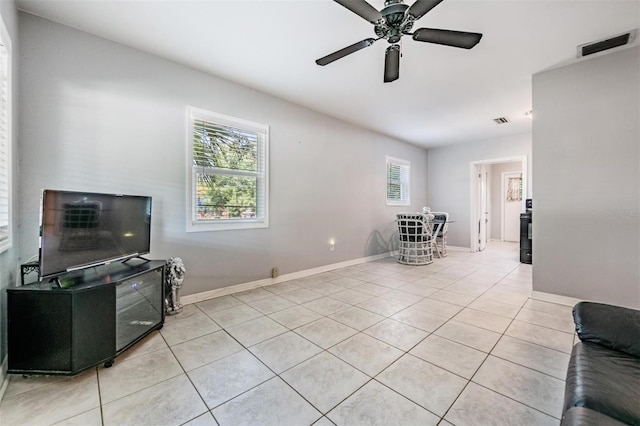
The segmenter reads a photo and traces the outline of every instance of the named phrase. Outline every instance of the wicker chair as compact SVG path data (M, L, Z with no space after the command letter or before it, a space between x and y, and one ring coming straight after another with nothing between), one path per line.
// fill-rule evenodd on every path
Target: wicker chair
M440 226L439 232L435 235L435 242L436 248L439 256L444 257L447 255L447 235L449 216L448 212L431 212L434 216L434 220L445 222ZM434 224L433 228L434 232L437 228L437 225Z
M398 262L403 264L412 265L425 265L433 262L433 252L432 227L425 215L417 213L402 213L397 215L399 246Z

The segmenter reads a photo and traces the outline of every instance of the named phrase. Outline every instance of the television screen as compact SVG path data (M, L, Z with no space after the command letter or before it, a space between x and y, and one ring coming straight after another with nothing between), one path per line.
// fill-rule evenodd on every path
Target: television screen
M39 272L41 278L54 276L68 271L106 263L115 260L150 253L151 197L127 195L63 191L45 189L42 196Z

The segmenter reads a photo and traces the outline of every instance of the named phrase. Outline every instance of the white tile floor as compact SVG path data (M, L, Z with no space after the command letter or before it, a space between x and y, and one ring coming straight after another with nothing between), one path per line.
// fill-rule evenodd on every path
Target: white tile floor
M389 258L189 305L177 316L167 318L165 326L123 354L109 370L99 366L74 378L14 375L0 404L1 425L182 425L372 425L537 425L558 424L562 406L565 374L574 338L570 307L529 299L531 288L531 266L518 263L517 244L493 243L483 253L449 252L449 256L426 266L404 266Z

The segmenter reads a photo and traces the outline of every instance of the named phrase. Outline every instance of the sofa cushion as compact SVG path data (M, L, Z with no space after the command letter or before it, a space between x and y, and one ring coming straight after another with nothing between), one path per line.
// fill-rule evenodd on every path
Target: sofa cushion
M583 407L573 407L565 413L561 422L561 426L624 426L627 424L614 419L596 411Z
M577 334L581 341L597 343L615 350L640 357L640 311L632 309L592 302L580 302L573 308L573 315Z
M565 393L565 413L572 407L585 407L596 411L625 423L640 426L640 359L624 353L611 350L598 344L587 342L580 342L575 345L571 357L567 374Z

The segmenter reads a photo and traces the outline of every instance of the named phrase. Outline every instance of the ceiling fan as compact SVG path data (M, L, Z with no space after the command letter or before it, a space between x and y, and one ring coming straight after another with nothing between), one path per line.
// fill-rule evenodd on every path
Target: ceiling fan
M403 35L411 35L413 40L469 49L475 46L480 40L483 34L477 33L428 28L420 28L410 32L415 22L444 0L416 0L410 7L401 0L385 0L385 6L380 12L364 0L333 0L373 24L377 38L367 38L316 60L317 64L323 66L370 46L375 42L381 39L386 39L390 44L385 51L384 83L392 82L399 78L400 47L399 43Z

